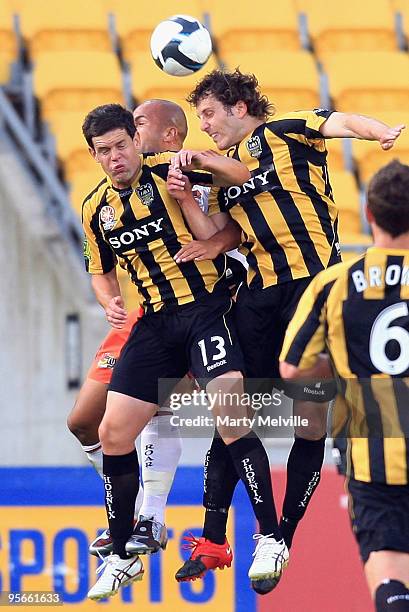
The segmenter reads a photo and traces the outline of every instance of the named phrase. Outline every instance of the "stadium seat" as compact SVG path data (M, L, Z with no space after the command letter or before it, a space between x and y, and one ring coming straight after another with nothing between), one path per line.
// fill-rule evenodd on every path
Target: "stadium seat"
M366 249L374 243L371 237L367 235L361 235L364 240L362 243L360 236L355 237L353 236L354 241L344 245L341 244L341 251L342 261L346 261L354 259L357 259L362 256Z
M377 113L376 117L391 126L397 125L402 123L407 126L400 136L391 150L387 151L383 151L378 143L353 139L353 154L358 167L361 181L366 183L377 170L394 159L398 159L403 163L409 164L409 111L403 112Z
M0 84L4 84L10 79L10 70L12 62L17 59L17 43L13 28L13 13L12 8L6 0L2 0L0 3Z
M123 102L121 74L116 56L112 53L97 51L77 52L61 52L41 53L35 64L33 75L34 93L41 100L44 117L48 118L49 113L66 110L73 111L88 111L95 106L110 102Z
M409 0L391 0L392 6L395 13L400 13L403 20L403 29L406 35L407 39L409 39Z
M311 54L305 51L275 51L270 55L256 52L240 53L225 53L222 58L230 70L238 67L244 72L254 73L257 77L261 88L280 113L281 112L315 108L319 106L320 97L319 90L319 79L314 60Z
M180 0L174 5L170 5L166 0L156 0L154 1L142 0L138 2L131 2L128 0L105 0L105 5L115 17L116 29L121 39L124 56L129 62L135 53L149 49L150 36L153 30L159 22L176 13L190 15L196 17L202 21L203 15L200 6L200 2L196 0Z
M212 55L203 69L194 74L184 77L176 77L168 75L159 69L154 62L149 52L145 50L146 51L133 54L130 58L132 82L132 90L135 97L140 101L152 98L163 98L173 100L174 102L181 103L195 86L198 81L208 72L219 66Z
M81 216L82 203L85 198L105 176L99 165L94 161L85 147L75 152L66 160L65 167L66 178L70 188L70 197L75 211Z
M230 52L244 52L249 51L268 52L274 50L297 50L301 48L297 19L297 14L292 3L287 0L275 0L273 4L268 0L260 0L254 10L249 4L248 0L236 0L233 5L229 2L223 2L219 0L206 0L202 3L205 11L209 13L211 31L217 42L220 55Z
M84 4L83 0L72 0L56 4L45 0L11 0L20 17L20 26L29 48L31 57L35 59L41 53L53 51L63 51L72 50L83 51L109 51L111 47L108 31L108 19L107 12L99 0L89 0Z
M208 135L200 129L200 122L194 109L185 101L180 100L178 102L185 112L188 124L188 134L184 146L185 148L189 148L195 150L203 150L210 149L217 150L216 146Z
M359 193L355 178L351 172L339 171L330 171L330 180L333 191L334 199L339 211L339 225L338 230L341 243L348 242L347 237L353 235L359 235L363 233L361 218Z
M47 112L47 121L49 129L56 139L56 148L58 157L64 162L69 156L77 151L82 150L88 146L82 134L82 124L85 118L86 111L76 111L65 110L61 111Z
M324 68L328 76L330 94L334 101L334 105L337 110L370 114L375 114L386 111L406 110L409 106L409 79L405 77L409 74L409 54L401 52L391 52L373 51L371 52L344 52L327 54L323 60Z
M394 25L393 11L389 0L362 0L358 3L354 0L346 0L336 9L329 6L327 0L296 0L298 9L307 14L308 22L308 28L316 53L320 58L328 52L343 51L363 51L372 50L392 51L397 49L397 40Z
M331 176L332 171L345 170L345 164L343 143L343 139L326 139L326 145L328 152L327 162L328 164L330 175Z

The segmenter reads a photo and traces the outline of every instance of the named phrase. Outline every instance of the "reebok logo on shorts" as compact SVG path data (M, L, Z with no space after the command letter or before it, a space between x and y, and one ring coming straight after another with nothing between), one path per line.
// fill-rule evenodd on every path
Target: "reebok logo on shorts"
M216 368L222 366L220 365L224 365L227 363L226 360L222 360L207 366L207 368L206 368L208 372L215 369Z

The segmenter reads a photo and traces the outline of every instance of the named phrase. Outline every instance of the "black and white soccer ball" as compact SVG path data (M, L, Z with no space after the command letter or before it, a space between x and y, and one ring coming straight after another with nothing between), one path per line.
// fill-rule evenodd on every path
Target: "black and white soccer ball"
M155 62L165 73L175 76L184 76L192 74L204 66L212 51L211 37L208 31L196 18L185 15L175 15L159 23L152 33L150 45L153 58Z

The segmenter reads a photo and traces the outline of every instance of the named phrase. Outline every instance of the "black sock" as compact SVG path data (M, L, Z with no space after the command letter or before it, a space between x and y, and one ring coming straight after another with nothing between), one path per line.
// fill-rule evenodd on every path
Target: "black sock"
M409 590L402 581L394 580L385 581L380 585L379 585L375 593L375 598L376 612L409 612Z
M282 518L280 522L280 528L283 536L288 548L291 547L293 537L298 523L304 515L310 500L320 480L321 469L324 457L326 436L318 440L307 440L299 437L295 438L287 463L287 481L285 497L283 505Z
M217 544L223 544L226 537L226 529L228 514L235 488L239 479L236 469L227 446L225 444L216 431L210 448L206 455L204 467L204 487L203 504L206 510L203 532L202 536Z
M127 558L128 556L125 550L125 544L132 534L135 501L139 488L139 466L137 452L134 450L128 454L115 456L103 454L103 466L105 497L105 503L109 526L110 531L113 542L113 553L118 555L122 558Z
M274 534L275 539L280 540L282 536L279 529L273 495L269 461L265 450L259 438L252 432L251 432L227 446L228 449L231 454L237 472L244 484L253 507L254 512L259 524L260 533L264 535Z

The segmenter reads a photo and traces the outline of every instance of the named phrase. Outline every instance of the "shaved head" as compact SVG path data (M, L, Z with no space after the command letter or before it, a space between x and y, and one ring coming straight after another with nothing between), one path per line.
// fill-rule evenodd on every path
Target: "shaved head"
M187 122L185 114L182 108L177 104L167 100L157 99L153 99L144 102L134 109L133 113L136 130L136 142L142 152L156 152L170 150L179 150L182 146L187 134Z

